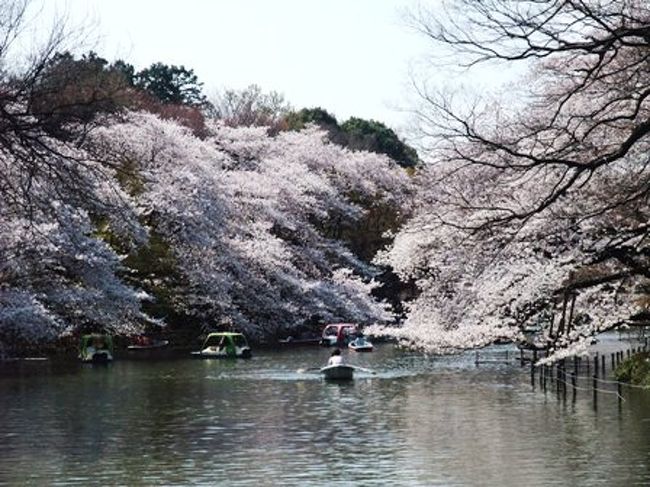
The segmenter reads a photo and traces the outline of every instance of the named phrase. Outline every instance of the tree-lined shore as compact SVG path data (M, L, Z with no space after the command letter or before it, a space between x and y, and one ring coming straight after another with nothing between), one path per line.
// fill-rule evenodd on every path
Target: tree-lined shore
M650 125L650 10L644 1L576 1L452 0L410 11L409 23L433 44L433 54L469 73L487 64L492 70L521 64L523 75L501 93L432 87L424 73L413 80L416 151L384 123L353 117L342 122L321 107L294 108L281 94L252 85L243 90L225 90L209 99L192 68L158 62L139 70L126 60L110 61L93 52L77 53L65 47L66 31L56 28L34 55L20 57L13 45L25 21L26 0L2 2L0 125L0 345L17 348L92 328L126 335L161 326L200 331L208 327L239 329L258 339L312 332L328 321L354 321L369 325L372 332L433 353L451 352L513 339L547 351L550 361L584 352L595 334L628 323L647 323L649 278L648 217Z
M295 110L277 93L265 93L255 85L241 91L228 90L210 102L192 69L158 62L139 71L123 59L111 62L93 52L77 55L62 50L66 33L59 32L21 70L2 72L0 172L0 278L0 343L5 353L17 354L52 344L87 330L101 330L121 336L164 328L198 334L209 329L237 329L257 340L312 331L329 321L391 322L394 318L389 302L372 294L385 270L372 265L373 255L390 240L384 232L395 231L408 215L407 199L413 187L407 169L417 165L417 154L381 123L354 118L340 125L324 108ZM9 64L12 37L19 35L28 2L5 2L3 36L7 45L0 47L3 64Z

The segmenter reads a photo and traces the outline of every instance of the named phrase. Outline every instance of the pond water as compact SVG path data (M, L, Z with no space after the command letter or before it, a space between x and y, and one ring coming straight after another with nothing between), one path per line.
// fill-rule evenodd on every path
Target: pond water
M359 373L351 383L327 383L314 373L296 371L326 362L327 349L305 348L275 352L260 351L249 361L179 359L167 360L117 360L107 367L51 362L0 365L0 484L7 485L152 485L425 485L650 485L650 391L626 390L621 404L615 394L600 394L596 408L590 391L579 391L575 401L531 385L529 368L495 363L475 367L473 353L447 357L427 357L383 344L374 353L348 355L349 361L374 370L377 374Z

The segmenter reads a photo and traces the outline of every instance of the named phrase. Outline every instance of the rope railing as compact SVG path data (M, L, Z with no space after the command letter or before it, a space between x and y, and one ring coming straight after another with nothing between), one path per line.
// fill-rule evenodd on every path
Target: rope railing
M558 393L561 386L565 395L568 388L577 391L593 392L595 403L598 394L609 394L617 396L619 403L625 401L622 395L622 388L641 390L650 390L650 386L634 384L607 377L607 368L611 373L621 362L637 353L647 352L648 344L647 340L639 346L613 352L597 352L593 355L582 357L574 357L572 361L568 359L549 365L535 365L536 352L531 358L522 350L495 350L476 352L475 363L478 368L482 364L497 364L510 365L518 362L522 367L529 363L531 374L531 382L535 387L535 375L539 374L540 385L546 391L547 380L557 385ZM591 386L580 385L583 380L591 380ZM616 387L616 391L608 389L613 385Z
M626 401L618 391L610 391L605 389L584 387L577 386L576 384L570 383L570 384L566 381L558 378L554 380L556 380L561 383L565 385L569 386L573 389L580 390L588 392L592 392L595 391L599 393L609 394L613 394L617 396L621 401ZM573 374L567 374L572 377L576 376Z

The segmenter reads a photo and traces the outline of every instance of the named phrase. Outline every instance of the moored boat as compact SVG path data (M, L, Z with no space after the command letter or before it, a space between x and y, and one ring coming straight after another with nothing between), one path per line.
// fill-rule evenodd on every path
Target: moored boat
M249 358L253 355L251 349L244 335L240 333L230 332L216 332L208 335L204 342L201 351L192 352L192 355L201 358Z
M291 336L283 339L278 339L278 345L283 347L306 346L313 345L317 345L321 342L319 338L295 338Z
M113 346L112 337L109 335L94 333L92 334L88 334L81 337L79 352L79 359L85 363L107 363L113 361Z
M330 380L352 380L355 368L355 367L349 365L341 364L334 365L329 365L321 368L320 371L323 375L325 379Z
M170 342L167 340L160 340L152 339L148 337L138 337L134 339L132 344L127 346L127 350L132 351L139 351L152 350L166 347Z
M357 338L348 344L348 349L359 352L372 352L374 348L373 344L366 339L362 336L358 336Z
M321 344L325 346L345 346L358 334L359 330L357 325L352 323L340 323L338 324L328 324L323 330L321 340Z

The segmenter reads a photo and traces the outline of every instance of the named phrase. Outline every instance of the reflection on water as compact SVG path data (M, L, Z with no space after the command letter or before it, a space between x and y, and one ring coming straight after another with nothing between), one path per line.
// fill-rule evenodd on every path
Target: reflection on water
M359 373L352 383L326 383L315 373L300 373L296 370L324 363L329 351L309 348L282 352L264 352L247 361L174 360L168 361L118 361L106 367L45 363L2 366L0 374L0 484L86 484L327 485L637 485L650 484L650 392L629 393L620 410L614 396L600 396L596 412L589 394L579 395L576 403L560 401L554 394L531 389L528 370L500 365L475 368L472 354L441 358L429 358L383 346L374 353L350 356L358 365L376 370L376 375Z

